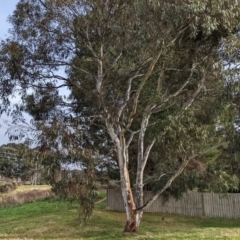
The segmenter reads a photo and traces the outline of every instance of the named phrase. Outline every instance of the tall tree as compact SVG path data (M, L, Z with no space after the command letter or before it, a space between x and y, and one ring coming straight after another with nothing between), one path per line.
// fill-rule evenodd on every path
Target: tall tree
M109 146L108 141L114 146L120 176L122 195L126 212L126 222L124 230L130 232L137 231L144 211L159 195L163 193L184 170L191 160L195 159L214 149L223 145L223 137L216 132L217 114L225 104L215 101L216 97L223 89L224 83L221 52L231 37L237 32L240 15L240 2L231 0L202 1L194 0L167 0L138 1L70 0L66 1L58 0L21 0L10 19L12 24L11 37L1 43L1 82L0 86L2 103L0 111L7 111L10 105L9 96L17 92L22 97L22 102L13 112L16 119L21 116L21 111L27 110L34 118L34 125L39 135L39 141L44 147L66 155L73 153L75 149L93 148L100 151L104 146ZM164 175L164 185L144 204L143 199L144 175L149 162L151 152L157 152L159 147L164 154L158 157L158 163L164 163L159 180ZM62 98L57 90L65 86L72 92L68 98ZM134 166L136 174L133 184L128 170ZM101 141L108 132L107 142ZM132 187L134 187L135 199L133 195ZM181 160L176 165L176 158ZM63 69L65 74L60 74Z

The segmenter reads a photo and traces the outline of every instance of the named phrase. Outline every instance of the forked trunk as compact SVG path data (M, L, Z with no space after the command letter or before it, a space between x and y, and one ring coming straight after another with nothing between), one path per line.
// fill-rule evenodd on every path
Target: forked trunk
M119 168L121 181L121 190L125 209L126 215L126 223L124 229L125 232L135 232L138 230L142 216L143 211L137 211L136 208L135 200L132 192L129 174L128 165L128 148L126 145L124 135L123 133L119 134L119 135L115 133L113 126L111 124L107 123L107 127L110 135L115 144L118 161Z
M124 174L125 175L121 176L122 190L122 195L124 203L126 214L126 221L124 229L124 232L135 232L137 231L139 227L142 214L143 213L139 213L136 209L136 206L129 180L129 174L127 169L125 169ZM124 189L123 187L124 184Z
M128 167L127 165L129 164L123 164L123 165L120 169L121 185L122 195L124 203L126 214L126 223L124 229L125 232L135 232L138 230L142 216L142 212L138 212L136 209L136 205L135 201L131 187L129 173ZM125 158L124 154L118 157L123 159L123 163L125 163ZM121 167L121 163L119 160L119 164ZM121 151L119 155L122 153Z
M131 188L129 191L128 189L128 194L127 201L124 201L127 199L123 196L124 203L125 205L126 215L127 217L125 226L124 231L125 232L135 232L138 230L142 216L143 212L142 210L137 212L135 202L133 196Z
M122 169L124 170L120 170L121 179L121 183L122 195L124 203L126 214L126 222L124 230L126 232L135 232L138 230L142 216L142 212L143 211L139 212L136 210L136 206L135 199L134 199L130 183L129 172L127 167L126 167Z
M127 220L125 225L124 232L134 232L138 231L143 212L138 212L135 210L134 212L133 210L132 218L131 220Z

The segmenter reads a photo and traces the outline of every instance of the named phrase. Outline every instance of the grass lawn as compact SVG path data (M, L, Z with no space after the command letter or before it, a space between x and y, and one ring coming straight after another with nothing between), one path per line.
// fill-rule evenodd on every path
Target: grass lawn
M62 239L96 239L100 240L125 239L165 239L169 240L176 239L190 240L195 239L240 239L240 219L226 219L191 217L172 215L165 215L165 219L163 222L161 214L144 214L139 232L133 234L123 233L125 217L124 213L110 211L106 211L106 202L99 202L96 206L91 222L83 227L79 225L76 208L74 206L69 210L67 202L42 200L34 203L25 204L20 206L0 209L0 239Z

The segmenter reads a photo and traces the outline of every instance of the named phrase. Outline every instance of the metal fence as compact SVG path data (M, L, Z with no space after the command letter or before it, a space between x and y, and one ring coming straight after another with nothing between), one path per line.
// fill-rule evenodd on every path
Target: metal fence
M225 196L215 193L206 193L192 192L188 192L183 195L183 197L177 200L171 197L166 203L161 196L147 209L146 208L145 212L158 213L171 213L190 216L202 216L213 217L236 218L240 218L240 194L229 194ZM124 211L124 205L120 189L107 189L107 209L109 210ZM144 203L152 196L152 192L148 191L144 193Z

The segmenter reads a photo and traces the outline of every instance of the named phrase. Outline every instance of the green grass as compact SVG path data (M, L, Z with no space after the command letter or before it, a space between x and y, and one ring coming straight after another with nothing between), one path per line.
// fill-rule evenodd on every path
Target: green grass
M197 239L240 239L240 219L228 219L196 217L191 217L172 215L165 215L165 219L163 222L161 214L144 214L140 229L138 233L131 234L127 233L123 233L123 229L125 218L124 213L110 211L106 211L106 202L99 202L96 206L91 222L83 227L79 225L76 206L69 209L66 202L41 200L34 203L25 204L20 206L0 209L0 239L80 239L95 239L100 240L125 239L123 240L132 239L165 239L169 240L176 239L188 240Z
M98 193L97 200L98 201L105 198L106 196L106 191L101 191Z

